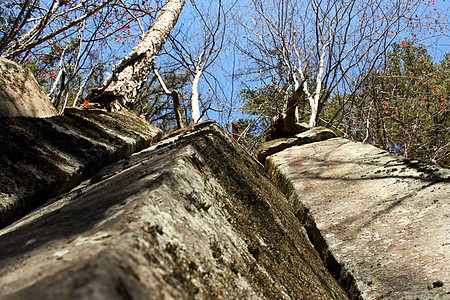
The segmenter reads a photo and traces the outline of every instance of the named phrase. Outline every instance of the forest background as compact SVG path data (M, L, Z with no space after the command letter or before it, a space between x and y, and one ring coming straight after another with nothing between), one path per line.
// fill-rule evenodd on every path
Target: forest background
M186 125L204 119L214 119L230 131L234 130L235 137L252 153L265 139L265 133L272 120L289 111L289 99L298 94L295 110L298 121L308 123L311 127L323 125L333 129L338 135L372 144L410 159L422 160L444 167L450 167L450 119L448 102L450 98L450 75L449 4L444 0L409 1L383 0L372 1L348 0L323 1L317 0L258 0L226 1L187 0L179 19L155 61L150 77L128 108L167 132L177 127L172 91L177 91L181 101L182 119ZM101 1L26 0L22 1L1 1L0 6L0 55L28 66L60 112L71 106L87 105L88 95L108 78L114 66L134 48L152 24L165 3L157 0L105 0Z

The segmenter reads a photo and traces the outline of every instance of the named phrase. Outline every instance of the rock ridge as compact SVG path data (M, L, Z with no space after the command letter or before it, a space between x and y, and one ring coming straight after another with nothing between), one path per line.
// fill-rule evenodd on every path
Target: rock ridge
M46 118L58 115L58 113L38 83L29 69L13 61L0 57L0 117L13 117L22 116Z
M60 299L64 298L159 299L348 299L343 290L326 269L310 243L302 226L290 210L289 203L267 176L262 166L250 156L216 123L165 140L103 169L95 176L70 192L50 201L44 206L12 225L0 230L0 299Z
M0 118L0 170L0 228L16 220L31 210L41 205L50 198L66 192L97 172L103 167L110 163L115 162L158 141L162 138L162 131L141 119L132 113L124 111L107 114L92 114L81 109L78 113L48 118L30 118L26 117Z
M316 127L290 137L282 138L275 139L265 143L259 148L256 156L259 161L264 164L267 157L283 150L290 147L311 143L331 138L336 137L336 134L331 130L325 127Z

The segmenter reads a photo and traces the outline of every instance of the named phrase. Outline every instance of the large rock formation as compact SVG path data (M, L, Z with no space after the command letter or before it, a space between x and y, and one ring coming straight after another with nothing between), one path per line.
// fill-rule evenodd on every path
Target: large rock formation
M0 299L295 299L347 299L346 295L324 266L309 241L304 229L292 212L286 199L267 177L261 165L250 156L216 124L204 123L108 167L70 192L52 200L45 206L12 225L0 230ZM93 146L98 142L91 139Z
M110 163L115 162L158 141L162 138L162 131L129 112L118 112L110 114L79 110L76 114L46 118L28 118L24 117L10 118L0 118L0 227L4 226L19 218L32 209L41 205L50 198L68 191L97 172L103 167Z
M313 243L330 270L348 291L351 298L376 299L450 299L450 242L449 238L450 226L449 210L450 198L450 172L418 163L404 160L372 146L337 138L328 140L289 148L268 157L266 161L270 174L286 194L293 211L305 226Z
M25 116L34 117L50 117L58 114L56 110L50 102L47 96L39 85L29 69L19 64L7 59L0 57L0 117L4 116L9 117Z
M374 147L337 138L328 129L320 128L266 144L258 154L259 161L265 162L269 174L215 123L205 122L178 131L160 143L161 131L128 112L107 113L75 110L75 114L44 119L30 118L0 118L0 209L3 225L18 220L0 231L0 299L61 299L72 298L95 299L339 299L442 299L450 295L449 261L449 233L450 172L399 158ZM25 212L40 205L41 207L19 220ZM146 149L131 156L133 152L151 146Z

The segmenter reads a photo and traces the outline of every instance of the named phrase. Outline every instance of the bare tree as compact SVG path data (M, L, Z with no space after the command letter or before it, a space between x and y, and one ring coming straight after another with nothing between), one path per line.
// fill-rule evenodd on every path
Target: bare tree
M129 51L134 43L135 39L145 35L144 26L148 26L155 20L156 12L160 9L156 2L136 0L108 0L96 1L92 0L78 1L53 0L48 1L12 1L0 7L7 15L0 18L4 20L0 30L0 56L25 63L31 67L40 84L44 86L54 105L62 111L70 102L74 106L83 96L83 89L92 87L95 81L99 85L109 65L113 64L122 56L121 52Z
M292 106L297 104L301 97L306 97L309 103L310 110L309 127L316 127L322 107L329 101L331 93L337 89L356 91L366 75L375 67L381 56L395 40L397 35L408 27L416 14L419 6L416 2L394 1L386 2L382 1L340 0L329 1L321 0L289 0L283 1L251 0L254 13L251 25L246 25L248 42L246 46L238 46L241 50L252 59L257 68L257 72L265 76L284 76L280 73L287 74L288 87L286 93L284 110L282 116L292 115Z
M155 65L153 65L153 70L156 77L166 95L170 96L172 98L173 102L174 111L177 125L177 129L181 129L181 128L185 127L184 122L182 116L182 110L180 96L179 92L176 90L169 90Z
M225 15L223 6L221 0L209 2L206 8L199 7L194 0L190 0L191 6L195 12L192 16L192 23L184 26L168 38L170 43L166 50L166 54L192 75L191 98L192 119L194 123L201 121L201 117L206 111L200 112L200 102L199 83L202 76L215 61L219 55L222 49L225 35Z
M0 51L2 57L9 58L14 58L33 48L38 45L48 41L62 33L82 23L87 19L112 2L112 0L107 0L100 2L93 2L90 4L86 1L73 5L66 0L53 0L49 8L36 6L42 1L32 1L28 0L21 3L20 12L14 22L13 26L3 36L0 43ZM42 11L45 12L35 17L34 26L16 40L16 38L29 22L28 18L33 14L33 11ZM71 13L74 13L75 19L67 18ZM65 10L60 11L60 7L68 6ZM77 15L75 12L83 12ZM57 28L51 28L56 24Z

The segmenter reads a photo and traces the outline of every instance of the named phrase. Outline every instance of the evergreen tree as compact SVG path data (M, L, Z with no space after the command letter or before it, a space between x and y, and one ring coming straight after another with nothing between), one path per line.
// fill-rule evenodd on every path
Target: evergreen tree
M387 53L384 69L372 72L356 96L357 101L353 103L346 103L345 99L349 95L334 95L334 103L339 105L330 105L327 109L325 117L333 120L332 124L346 135L356 140L369 142L410 159L418 159L438 164L445 167L449 167L450 140L450 121L449 108L447 104L450 94L450 54L445 55L444 59L439 63L434 63L426 48L421 45L415 45L409 41L404 41L395 45L392 50ZM344 107L340 110L339 103L345 103Z

